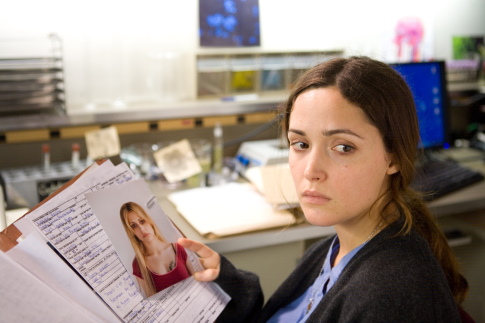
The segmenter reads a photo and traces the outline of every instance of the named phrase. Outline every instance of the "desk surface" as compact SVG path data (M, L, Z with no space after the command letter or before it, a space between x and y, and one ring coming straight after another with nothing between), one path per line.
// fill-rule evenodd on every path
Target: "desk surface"
M162 208L177 226L187 237L205 243L219 253L232 252L298 241L312 239L327 236L335 232L333 227L318 227L305 223L283 228L248 233L215 239L208 239L200 235L176 210L173 204L166 199L167 190L163 188L162 183L154 181L149 183ZM429 206L433 213L440 217L445 216L463 213L476 210L485 209L485 180L453 193L444 196L429 203ZM485 174L484 152L478 154L461 151L449 151L450 157L463 157L462 162L470 167L481 171Z

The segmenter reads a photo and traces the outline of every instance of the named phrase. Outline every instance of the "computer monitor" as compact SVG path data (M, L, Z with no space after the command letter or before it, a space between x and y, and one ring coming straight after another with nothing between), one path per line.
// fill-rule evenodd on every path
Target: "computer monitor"
M448 113L448 97L445 65L444 61L431 61L429 62L416 62L389 64L402 75L411 89L414 97L418 117L421 140L419 148L430 149L449 148Z
M260 46L260 25L259 0L224 1L204 0L199 0L199 42L201 47L239 47Z

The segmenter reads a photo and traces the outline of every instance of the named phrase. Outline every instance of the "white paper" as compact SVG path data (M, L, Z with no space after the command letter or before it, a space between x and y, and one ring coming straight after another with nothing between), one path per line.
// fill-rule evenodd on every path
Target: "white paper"
M0 300L0 307L2 310L0 316L0 322L38 322L61 323L67 322L76 323L101 322L92 317L75 305L70 302L11 259L6 253L0 252L0 289L2 293Z
M178 211L197 231L203 235L212 236L210 235L221 236L228 235L251 231L291 225L295 223L295 218L289 211L276 209L258 192L254 186L248 183L233 183L235 182L212 187L198 188L176 192L169 195L168 198L176 207Z
M83 310L86 316L91 316L93 320L97 321L116 322L120 320L84 281L82 281L72 269L60 259L41 237L34 234L32 234L6 253L6 255L29 271L49 288L58 293L64 300L73 302L70 307L83 305Z

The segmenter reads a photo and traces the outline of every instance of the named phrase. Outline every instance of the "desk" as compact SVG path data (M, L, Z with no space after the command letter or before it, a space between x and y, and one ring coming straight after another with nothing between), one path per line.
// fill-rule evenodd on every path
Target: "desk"
M160 203L162 208L182 232L189 238L204 243L216 251L224 255L229 259L239 268L253 271L260 276L265 297L270 296L273 292L290 273L305 250L308 242L330 235L335 232L333 227L318 227L305 223L282 229L268 230L243 234L211 240L204 237L194 230L176 210L174 206L166 198L167 191L160 182L150 182L151 189ZM485 210L485 180L458 191L442 197L429 203L430 210L440 218L481 210ZM477 155L467 151L459 150L449 151L451 157L464 156L463 163L485 173L484 156L481 152Z

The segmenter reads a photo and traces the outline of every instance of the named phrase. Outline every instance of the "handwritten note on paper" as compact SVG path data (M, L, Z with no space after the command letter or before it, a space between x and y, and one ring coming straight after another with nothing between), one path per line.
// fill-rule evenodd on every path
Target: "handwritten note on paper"
M76 190L61 195L64 199L57 198L36 212L27 215L34 225L38 227L48 240L94 289L100 296L114 311L119 317L125 320L131 310L143 300L142 295L137 291L134 280L121 263L112 244L86 201L84 194L116 184L121 184L131 180L133 175L126 165L121 164L122 167L114 167L110 171L101 173L96 169L88 176L90 180L79 182Z
M95 160L100 158L104 158L114 156L119 154L121 149L120 142L118 134L116 127L112 126L110 127L104 128L97 130L89 131L85 133L85 138L87 149L88 155L91 159Z
M197 282L192 276L182 282L172 286L165 290L151 297L142 303L137 312L133 311L133 318L143 317L156 318L158 322L214 322L228 301L227 295L213 283L207 283Z
M101 166L84 175L75 183L38 208L25 216L75 269L113 311L119 317L125 322L146 322L154 320L160 321L159 318L171 313L164 321L171 322L171 318L175 316L184 318L193 315L195 307L197 315L196 321L209 317L208 313L212 311L210 322L215 320L229 300L228 296L213 285L202 289L196 294L191 293L189 298L185 294L176 292L177 288L182 288L183 292L190 291L193 285L197 287L201 284L192 279L188 279L182 282L190 285L183 287L176 285L165 293L160 293L149 299L145 299L138 288L132 274L128 272L112 242L87 200L86 194L105 190L111 187L119 187L132 182L133 174L125 164L110 167ZM183 305L187 299L200 300L190 303L190 311L184 311ZM178 304L178 310L174 307L168 308L164 303Z

